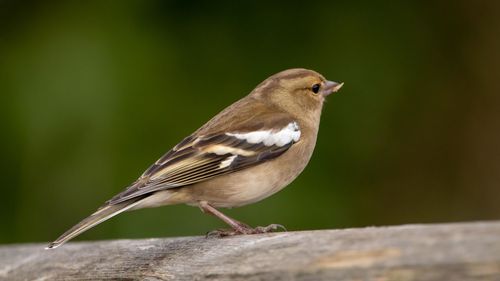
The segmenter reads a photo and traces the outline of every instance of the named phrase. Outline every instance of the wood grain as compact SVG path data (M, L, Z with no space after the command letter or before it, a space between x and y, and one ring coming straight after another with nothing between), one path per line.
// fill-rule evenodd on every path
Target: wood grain
M424 225L410 225L390 227L375 227L356 229L305 231L221 238L190 237L137 240L122 240L87 242L73 242L54 250L44 250L45 244L29 244L5 245L0 247L0 280L374 280L378 281L403 280L500 280L500 222L476 222L467 223Z

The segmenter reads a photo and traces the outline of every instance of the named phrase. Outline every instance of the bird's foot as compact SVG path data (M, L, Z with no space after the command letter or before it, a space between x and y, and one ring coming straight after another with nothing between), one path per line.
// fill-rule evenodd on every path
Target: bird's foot
M223 237L241 235L257 234L261 234L275 231L281 229L287 231L283 225L277 224L272 224L264 227L260 226L252 228L247 225L240 225L235 229L219 229L212 231L208 232L206 235L207 238L212 237Z
M283 225L279 224L271 224L269 225L264 227L260 226L257 227L253 230L257 231L254 233L264 233L273 232L280 229L286 232L287 231L285 227Z

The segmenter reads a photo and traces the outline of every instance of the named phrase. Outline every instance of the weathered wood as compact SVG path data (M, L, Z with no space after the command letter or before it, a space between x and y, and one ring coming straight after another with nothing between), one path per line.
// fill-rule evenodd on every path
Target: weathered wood
M0 247L0 280L291 280L477 280L500 280L500 222L467 223L428 225L415 225L354 229L306 231L232 237L220 239L216 238L193 237L137 240L124 240L70 243L54 250L44 250L45 244L6 245Z

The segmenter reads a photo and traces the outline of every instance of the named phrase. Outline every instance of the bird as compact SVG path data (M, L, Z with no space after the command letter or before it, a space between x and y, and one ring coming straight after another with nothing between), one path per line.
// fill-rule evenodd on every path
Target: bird
M323 105L327 96L339 90L344 84L326 80L324 76L315 71L302 68L295 68L279 72L266 79L247 95L223 110L193 133L181 141L154 163L134 182L123 191L107 201L92 214L65 232L58 238L49 244L46 249L54 249L85 231L122 212L146 208L178 204L183 204L199 207L203 212L217 217L230 226L230 230L217 230L210 233L219 236L265 233L276 230L282 226L277 224L253 228L246 224L224 214L218 209L238 207L257 202L279 191L291 183L306 167L315 148Z

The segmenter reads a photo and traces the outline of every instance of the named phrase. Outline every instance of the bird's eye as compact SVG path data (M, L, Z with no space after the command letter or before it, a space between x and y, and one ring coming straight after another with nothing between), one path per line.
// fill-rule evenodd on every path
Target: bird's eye
M319 84L314 84L311 88L312 91L317 94L319 92L321 85Z

